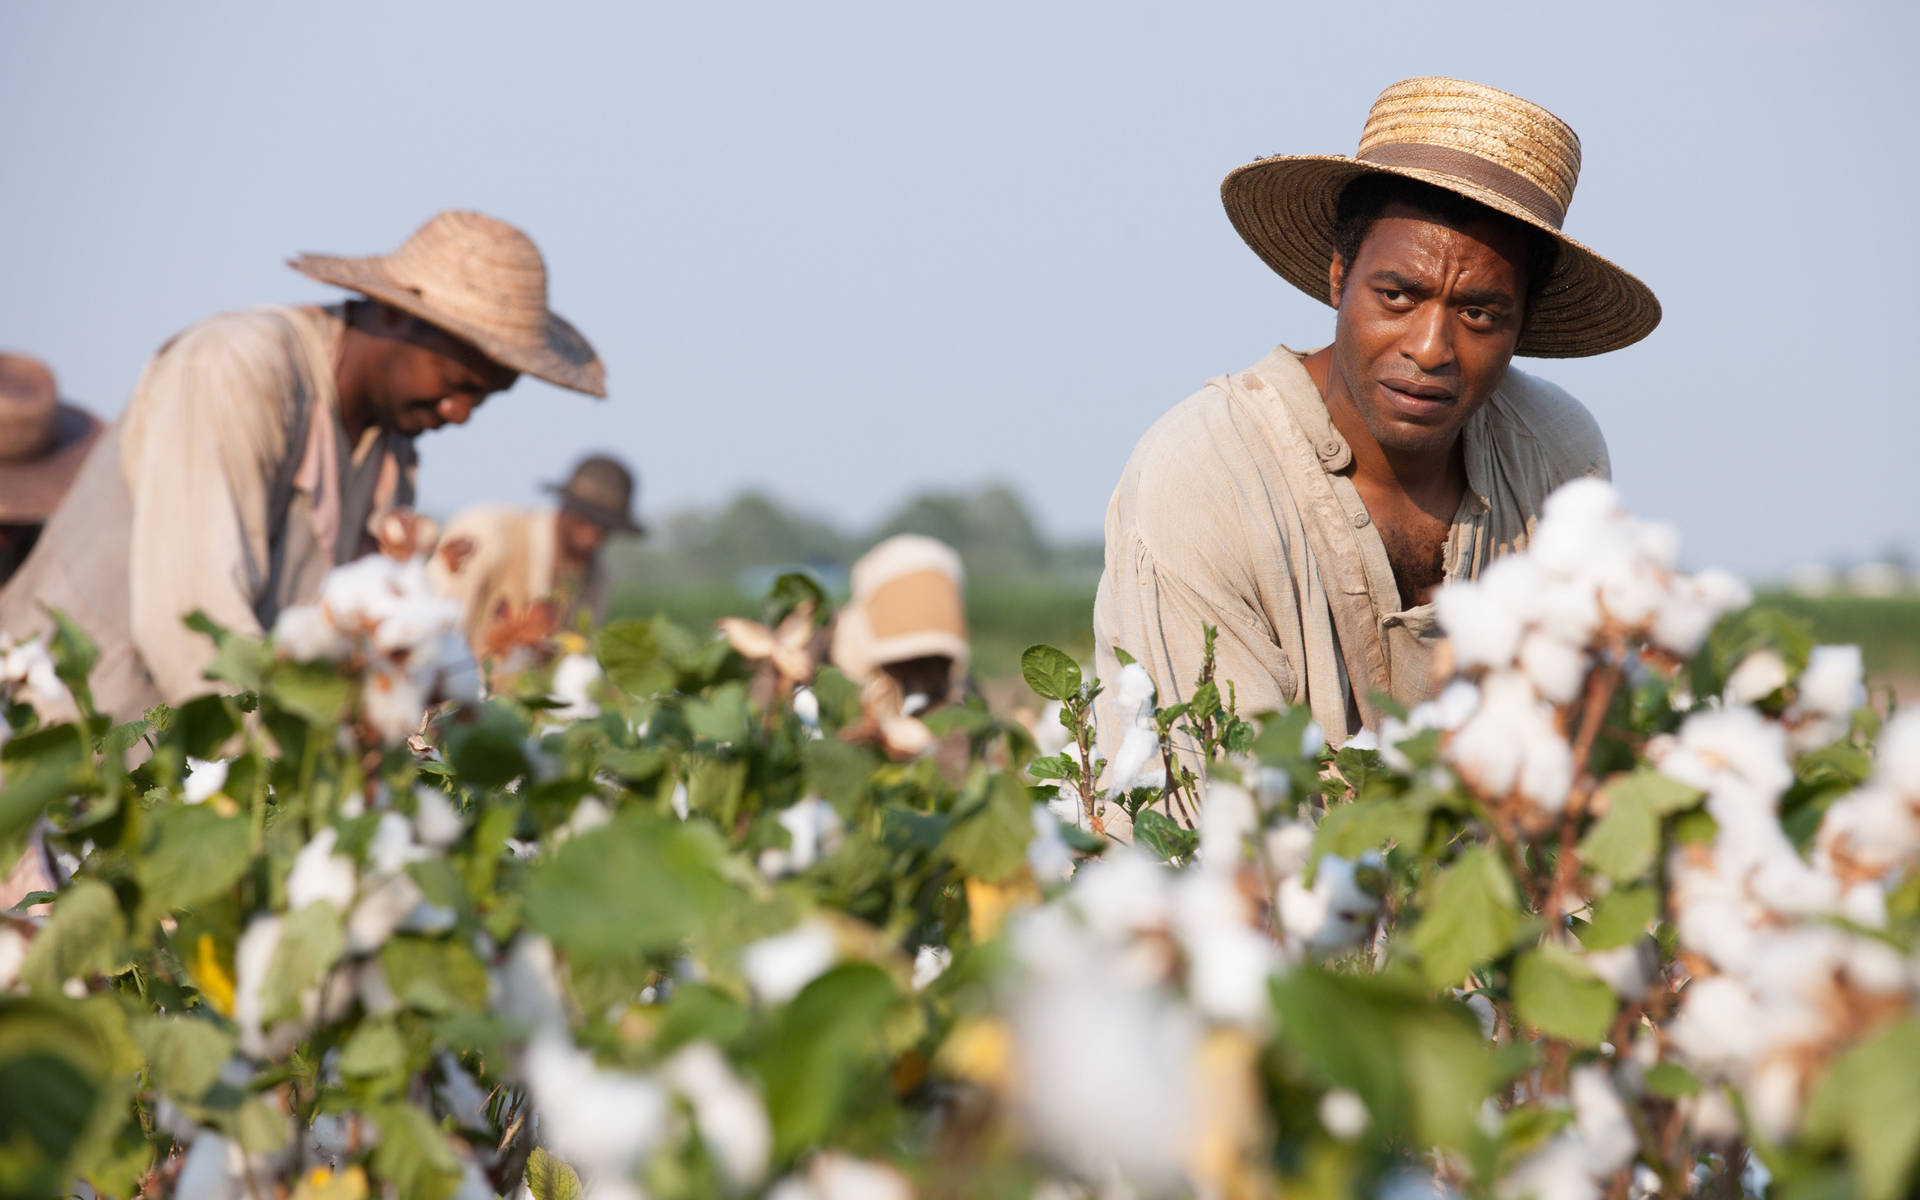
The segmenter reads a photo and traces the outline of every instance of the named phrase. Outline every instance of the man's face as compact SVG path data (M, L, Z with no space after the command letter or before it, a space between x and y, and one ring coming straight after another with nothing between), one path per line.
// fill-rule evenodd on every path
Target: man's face
M582 514L562 508L558 518L558 530L563 549L567 556L576 561L590 561L596 556L603 545L608 532L605 526Z
M1369 432L1384 450L1411 453L1443 451L1451 447L1465 421L1487 401L1504 377L1521 331L1528 246L1524 232L1489 221L1456 228L1402 205L1389 205L1371 227L1350 267L1336 256L1329 279L1338 311L1332 370Z
M411 436L465 421L487 396L512 386L518 374L486 358L474 347L422 322L405 317L404 324L385 333L390 341L382 357L378 391L384 426Z

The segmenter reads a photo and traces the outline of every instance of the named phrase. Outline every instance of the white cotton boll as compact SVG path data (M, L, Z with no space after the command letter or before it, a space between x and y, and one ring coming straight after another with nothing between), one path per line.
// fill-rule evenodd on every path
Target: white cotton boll
M1640 1148L1640 1142L1629 1114L1605 1067L1591 1064L1573 1069L1569 1078L1569 1094L1575 1117L1575 1128L1588 1153L1588 1168L1597 1176L1610 1175L1634 1159Z
M1509 665L1518 647L1523 628L1520 617L1504 605L1484 578L1480 581L1457 580L1441 587L1435 597L1435 612L1453 649L1456 669L1465 670L1477 667L1499 669ZM1516 560L1506 559L1496 563L1494 567Z
M1771 695L1788 684L1790 677L1785 660L1775 651L1769 648L1756 651L1746 656L1729 675L1724 692L1728 704L1753 704Z
M700 1135L728 1184L737 1190L751 1187L765 1177L772 1151L772 1130L766 1107L759 1095L732 1070L719 1050L709 1043L701 1042L688 1045L668 1059L661 1071L668 1084L689 1100Z
M402 742L420 726L427 706L426 689L409 673L384 666L375 667L368 672L362 696L362 713L367 723L382 740L390 744Z
M1328 739L1322 726L1316 720L1309 720L1302 732L1300 750L1302 758L1313 759L1327 749Z
M1480 687L1470 681L1456 679L1448 684L1432 702L1432 727L1444 731L1455 731L1468 720L1478 708L1481 701Z
M1695 1137L1704 1143L1717 1145L1734 1141L1742 1135L1741 1119L1726 1088L1710 1087L1693 1096L1683 1097L1676 1103L1676 1108Z
M181 1200L247 1200L245 1155L239 1146L214 1133L204 1132L195 1138L184 1158L172 1193Z
M1253 793L1258 807L1262 813L1270 812L1287 799L1291 791L1292 783L1291 777L1284 769L1268 766L1259 766L1254 774Z
M613 818L612 812L598 796L586 795L578 801L565 827L569 835L576 836L584 834L609 824Z
M1231 870L1239 864L1243 855L1244 840L1258 831L1259 814L1252 796L1245 788L1216 779L1207 785L1199 813L1199 859L1203 866Z
M1375 730L1368 728L1364 728L1345 740L1342 748L1346 749L1377 752L1380 748L1379 736Z
M1625 510L1616 489L1609 481L1592 477L1582 477L1563 484L1548 496L1542 507L1541 526L1558 525L1583 532L1625 516Z
M1679 586L1669 590L1654 613L1649 638L1655 645L1683 659L1691 658L1705 640L1718 616L1712 607L1690 587Z
M381 814L367 851L367 863L376 874L391 875L402 871L408 863L427 857L425 850L414 843L412 826L404 816L390 810Z
M436 645L442 634L458 626L458 605L449 600L408 595L384 615L371 640L374 651L385 654L420 650Z
M1669 1023L1670 1042L1678 1053L1696 1068L1721 1075L1741 1067L1759 1048L1763 1014L1754 996L1742 983L1724 975L1694 981L1682 992L1680 1014Z
M1657 965L1653 944L1644 937L1625 945L1606 950L1586 951L1582 957L1595 974L1623 999L1634 1000L1645 995Z
M567 1018L556 967L556 957L551 943L539 935L523 934L514 941L505 962L489 976L489 1008L495 1015L533 1031L564 1031L567 1027Z
M1909 797L1920 797L1920 709L1907 709L1892 717L1882 730L1876 749L1877 759L1876 780L1883 781L1903 795Z
M912 977L912 987L917 991L923 990L937 980L951 964L953 954L948 947L926 944L919 947L915 955Z
M1803 1080L1800 1069L1790 1058L1776 1057L1763 1062L1749 1076L1742 1090L1747 1112L1754 1125L1764 1137L1777 1142L1785 1141L1795 1133L1799 1121Z
M332 613L337 623L350 630L370 630L396 606L398 596L394 573L397 564L381 555L369 555L338 567L329 573L321 585L321 602Z
M333 852L339 836L336 829L328 827L319 831L295 857L286 882L288 911L298 911L315 902L325 901L344 913L352 904L356 888L356 871L352 860Z
M626 1176L664 1135L670 1110L665 1090L653 1080L624 1072L599 1069L589 1054L567 1043L562 1035L548 1035L535 1038L523 1058L523 1073L539 1116L542 1141L550 1151L588 1175Z
M1833 912L1838 905L1840 888L1837 879L1809 867L1782 838L1773 852L1764 854L1748 872L1748 887L1772 912L1784 916L1804 918L1823 916Z
M1483 680L1481 708L1448 740L1444 755L1474 787L1491 796L1503 797L1516 791L1549 813L1563 808L1574 775L1571 748L1555 727L1552 708L1537 697L1529 680L1518 672L1501 670Z
M901 712L903 716L916 717L921 713L927 711L931 703L930 697L923 693L917 692L904 696L901 706Z
M1277 960L1272 940L1248 924L1247 903L1228 874L1200 872L1183 874L1174 890L1174 924L1187 958L1187 983L1195 1007L1210 1019L1258 1028L1266 1023L1268 1012L1268 979Z
M1096 935L1115 943L1123 942L1139 932L1165 927L1169 919L1170 903L1168 888L1171 873L1136 849L1116 847L1078 870L1073 888L1066 893L1066 900Z
M1014 995L1009 1012L1014 1044L1016 1125L1048 1156L1087 1178L1116 1173L1147 1193L1158 1192L1182 1179L1193 1103L1190 1086L1200 1033L1189 1012L1159 990L1132 986L1098 958L1082 970L1030 982Z
M1748 787L1772 804L1793 782L1785 732L1749 707L1734 706L1691 714L1682 725L1677 738L1655 762L1661 773L1709 793L1732 787Z
M220 793L225 786L231 763L230 759L202 760L190 757L186 760L190 771L182 789L182 799L189 804L200 804Z
M592 695L603 676L600 666L592 656L581 654L569 654L562 657L555 666L551 689L553 698L563 702L561 707L550 710L549 715L556 720L565 721L589 720L599 715L600 709Z
M1580 1138L1572 1132L1563 1132L1517 1162L1496 1184L1495 1195L1502 1200L1599 1200L1604 1193L1588 1169L1588 1153Z
M1752 592L1747 584L1726 570L1718 568L1709 568L1692 576L1692 583L1699 593L1718 615L1747 607L1752 601Z
M1669 569L1675 568L1679 561L1682 541L1679 529L1670 523L1657 521L1643 521L1638 524L1636 542L1641 555L1658 566Z
M254 917L243 932L235 948L235 981L234 1018L240 1032L239 1044L242 1051L256 1058L273 1056L263 1025L265 1013L265 981L284 929L284 920L275 914Z
M1044 883L1063 882L1071 877L1074 867L1074 855L1061 833L1060 822L1045 803L1032 806L1031 821L1034 833L1027 846L1026 859L1035 879Z
M791 1000L811 982L832 967L838 957L837 942L831 926L817 918L812 918L788 932L751 943L741 954L741 964L749 986L758 1000L765 1005L781 1005Z
M354 954L370 954L378 950L424 902L424 894L411 878L402 873L384 878L369 889L348 915L345 927L347 947Z
M791 708L800 721L807 729L817 732L820 727L820 713L818 697L810 686L797 687L791 699Z
M28 939L10 924L0 924L0 992L11 990L17 981L28 950Z
M905 1176L889 1165L851 1157L843 1153L828 1151L817 1156L809 1166L812 1192L820 1200L913 1200L913 1188Z
M1150 723L1153 714L1156 691L1152 678L1144 666L1135 661L1122 667L1116 679L1114 687L1114 711L1129 724Z
M677 782L670 798L670 805L677 818L683 821L688 819L690 808L690 798L688 790L683 782Z
M1887 897L1884 887L1876 882L1869 881L1854 885L1843 892L1838 907L1840 915L1846 920L1863 928L1872 929L1885 929L1888 920Z
M460 1181L449 1200L497 1200L497 1193L477 1164L469 1157L463 1155L460 1164Z
M1034 722L1033 734L1038 754L1042 756L1052 756L1061 753L1074 743L1071 731L1063 724L1061 718L1065 708L1061 701L1056 700L1047 702Z
M350 650L350 643L335 625L325 608L317 603L289 607L281 612L272 629L272 639L275 646L294 662L311 662L344 658Z
M419 841L425 846L443 850L459 841L465 832L465 823L451 799L443 792L423 786L416 786L413 791L416 805L414 824Z
M1108 792L1110 799L1146 783L1142 778L1150 764L1157 767L1160 750L1158 733L1149 726L1135 725L1129 727L1118 750L1114 755L1108 770Z
M1330 1136L1340 1141L1352 1141L1364 1133L1371 1121L1370 1113L1364 1101L1353 1091L1336 1087L1323 1095L1317 1107L1318 1119Z
M1519 665L1541 696L1558 705L1570 704L1578 697L1589 668L1589 660L1582 648L1535 630L1522 640L1519 652Z
M1866 703L1862 651L1858 645L1821 645L1813 648L1806 667L1796 684L1795 708L1802 711L1844 719Z
M1278 825L1267 831L1263 841L1263 849L1269 868L1278 876L1297 875L1305 871L1310 860L1315 838L1315 829L1296 821L1290 821Z
M817 796L808 796L782 811L777 822L789 833L791 841L791 859L794 870L805 871L838 848L843 839L843 825L838 813L832 806Z
M1284 939L1291 945L1303 945L1319 955L1333 955L1361 945L1371 932L1373 920L1381 908L1380 898L1358 885L1355 863L1334 855L1323 855L1314 871L1314 882L1309 888L1298 875L1283 880L1276 891L1276 912Z

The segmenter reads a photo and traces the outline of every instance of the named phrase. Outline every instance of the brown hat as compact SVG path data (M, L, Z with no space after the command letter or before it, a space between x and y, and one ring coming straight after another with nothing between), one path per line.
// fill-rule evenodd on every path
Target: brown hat
M547 271L540 251L526 234L505 222L475 212L445 211L435 215L392 254L357 258L307 253L288 261L291 267L318 280L355 291L420 318L467 341L504 366L595 397L605 397L604 368L589 342L570 324L548 309Z
M951 679L964 678L971 656L965 615L963 566L959 554L945 543L927 536L902 534L879 543L858 560L851 569L851 596L835 623L830 654L835 664L857 682L866 682L890 664L928 656L944 656L952 660Z
M44 362L25 355L0 353L0 524L38 524L52 515L105 426L101 420L85 410L58 400L54 375Z
M547 490L561 497L563 508L582 515L609 530L633 534L643 534L646 528L631 515L630 508L634 487L633 475L617 459L603 455L594 455L579 461L564 484L547 484Z
M1388 173L1422 181L1470 198L1552 236L1561 248L1555 270L1534 301L1515 353L1535 357L1579 357L1621 348L1646 337L1661 320L1660 305L1646 284L1560 231L1581 167L1580 141L1571 128L1542 107L1488 86L1447 78L1416 78L1397 83L1380 94L1370 112L1355 156L1277 156L1236 168L1222 183L1222 198L1238 233L1278 274L1326 303L1338 196L1348 183L1366 173Z

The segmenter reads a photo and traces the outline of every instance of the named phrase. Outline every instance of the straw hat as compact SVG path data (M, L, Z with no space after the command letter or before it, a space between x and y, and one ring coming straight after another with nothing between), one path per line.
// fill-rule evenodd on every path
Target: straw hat
M1222 184L1222 199L1239 235L1278 273L1308 294L1327 302L1337 200L1345 185L1365 173L1387 173L1420 180L1467 197L1554 236L1561 248L1556 268L1534 303L1515 353L1535 357L1579 357L1621 348L1646 337L1661 320L1660 305L1646 284L1560 231L1581 167L1580 141L1572 129L1545 109L1498 89L1449 78L1416 78L1397 83L1382 92L1369 113L1356 156L1277 156L1235 169Z
M435 215L391 254L358 258L304 253L287 264L320 281L353 290L422 319L470 343L498 363L573 390L605 397L604 368L590 344L573 326L548 309L547 270L534 241L514 226L480 213L445 210Z
M950 678L963 679L971 658L964 611L962 566L959 554L940 540L917 535L900 535L881 542L855 563L851 572L852 596L835 623L831 649L832 661L851 678L862 683L876 676L885 666L927 656L943 656L954 660Z
M547 484L545 489L561 497L564 508L582 515L609 530L639 535L645 533L645 527L631 515L630 507L634 490L634 478L624 465L610 456L596 455L580 460L564 484Z
M51 516L104 428L103 421L82 409L59 401L54 376L45 363L27 355L0 353L0 524L39 524Z

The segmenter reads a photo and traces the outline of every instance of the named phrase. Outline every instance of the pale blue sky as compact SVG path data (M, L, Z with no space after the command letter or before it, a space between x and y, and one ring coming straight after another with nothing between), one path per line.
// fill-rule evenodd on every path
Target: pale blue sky
M1271 152L1351 152L1369 102L1390 81L1435 72L1481 80L1546 104L1582 134L1586 164L1567 230L1648 280L1665 304L1666 322L1642 345L1597 359L1539 364L1599 416L1629 503L1681 525L1691 559L1770 574L1802 561L1920 550L1913 378L1916 253L1920 24L1907 4L1136 4L794 5L80 3L0 1L0 344L48 357L71 397L117 413L147 356L177 328L220 309L333 296L281 264L293 251L383 252L439 207L475 207L521 224L548 256L555 303L603 352L613 399L603 405L526 380L460 429L423 438L423 506L441 512L481 498L529 499L585 449L617 449L639 466L648 511L715 501L750 483L845 521L872 520L913 487L1017 479L1052 532L1094 534L1129 448L1153 419L1212 375L1248 365L1276 342L1315 346L1331 335L1330 313L1273 276L1233 235L1216 193L1228 169Z

